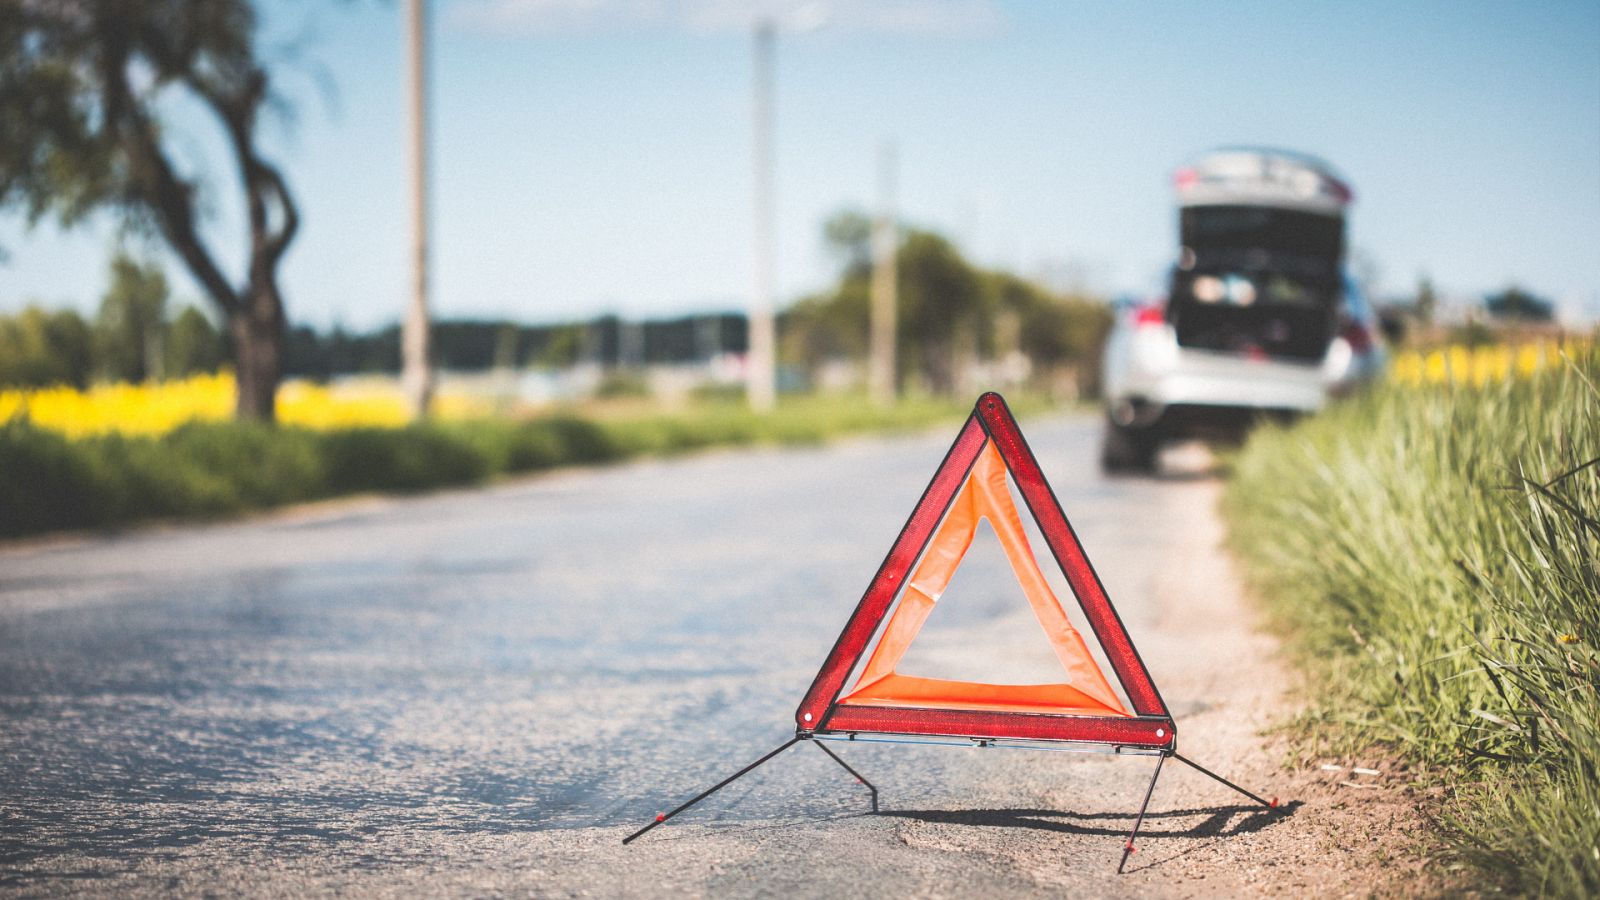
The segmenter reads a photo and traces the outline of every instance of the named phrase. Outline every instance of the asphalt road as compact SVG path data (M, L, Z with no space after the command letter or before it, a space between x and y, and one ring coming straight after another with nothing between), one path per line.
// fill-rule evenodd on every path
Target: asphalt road
M825 448L722 453L537 478L484 490L331 504L243 522L71 539L0 552L0 888L23 893L415 893L578 895L833 893L873 886L889 893L1184 893L1248 882L1229 854L1274 831L1274 821L1192 776L1165 775L1142 864L1121 881L1110 873L1149 771L1148 760L889 746L840 750L884 790L884 815L867 817L865 791L804 744L688 815L625 849L619 837L790 736L793 709L946 447L953 434L862 440ZM1211 762L1260 778L1276 771L1255 734L1276 712L1269 640L1253 634L1216 562L1215 483L1205 476L1106 481L1095 470L1092 419L1024 422L1036 452L1178 718L1209 722ZM996 659L1019 678L1051 661L996 545L979 543L901 669L912 673L991 676Z

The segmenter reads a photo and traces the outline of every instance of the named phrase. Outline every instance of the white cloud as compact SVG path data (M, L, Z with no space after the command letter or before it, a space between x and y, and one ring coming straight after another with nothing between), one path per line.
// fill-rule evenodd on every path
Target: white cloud
M1005 23L996 0L458 0L449 11L450 24L467 30L499 34L533 34L662 29L708 34L746 31L760 19L770 19L786 26L805 28L824 24L831 30L885 34L959 36L993 32Z

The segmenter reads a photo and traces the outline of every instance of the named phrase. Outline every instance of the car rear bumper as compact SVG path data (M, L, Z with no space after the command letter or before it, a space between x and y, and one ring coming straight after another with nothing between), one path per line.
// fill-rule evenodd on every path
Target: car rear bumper
M1182 350L1174 367L1151 380L1149 399L1164 406L1189 405L1284 409L1310 412L1320 409L1326 400L1327 388L1321 367L1316 363L1295 363L1267 359L1251 360L1229 355Z
M1184 420L1205 418L1208 410L1263 411L1274 414L1314 412L1326 403L1329 387L1321 365L1268 359L1254 360L1228 355L1183 349L1162 362L1166 365L1134 366L1112 400L1112 417L1120 424L1140 427L1154 425L1170 409L1179 410L1175 417Z

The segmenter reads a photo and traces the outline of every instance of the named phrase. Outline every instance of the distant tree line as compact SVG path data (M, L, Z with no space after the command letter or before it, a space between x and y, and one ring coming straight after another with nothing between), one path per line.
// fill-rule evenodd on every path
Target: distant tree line
M91 321L72 310L48 311L32 305L13 316L0 316L0 387L43 387L57 384L83 388L95 381L140 382L153 379L174 378L216 370L230 352L222 335L206 315L193 306L186 306L174 317L168 318L169 287L161 268L119 252L111 264L112 283Z
M1485 309L1491 317L1501 321L1535 323L1551 322L1555 320L1555 305L1549 300L1535 295L1517 286L1512 285L1485 298Z
M938 394L956 391L962 367L988 361L1024 356L1037 382L1065 376L1092 392L1101 344L1112 320L1108 305L1100 299L1082 294L1057 292L1015 274L974 265L947 238L924 228L903 228L897 259L897 376L902 386L915 386ZM865 361L868 347L871 268L871 220L859 212L842 212L825 224L824 239L841 266L836 286L798 301L780 320L781 355L787 364L813 371L831 361Z
M1439 293L1431 279L1425 275L1419 279L1414 293L1392 298L1377 309L1385 337L1393 344L1435 344L1446 341L1471 345L1487 344L1525 333L1537 333L1560 329L1554 302L1513 283L1481 297L1481 306L1457 306L1451 314L1442 314Z
M1069 377L1079 390L1093 391L1099 350L1111 317L1106 305L1093 297L1055 292L1013 274L973 265L949 240L928 230L906 229L898 258L898 357L900 382L939 394L956 391L964 366L1022 357L1036 381ZM118 253L111 263L111 283L92 322L73 312L31 308L0 320L0 385L34 387L60 383L82 387L94 381L145 381L211 371L234 357L233 336L191 305L168 319L169 285L159 266ZM747 350L747 323L743 314L732 312L635 322L611 315L576 323L530 325L501 320L447 320L434 323L432 343L436 365L450 371L568 367L583 361L609 369L699 362ZM862 363L867 353L870 262L870 221L858 214L845 212L825 226L826 241L841 263L836 286L801 300L779 315L779 332L783 365L804 383L830 362ZM400 369L400 335L398 325L358 332L337 326L325 331L302 325L287 329L282 360L284 375L319 380L360 373L392 374Z
M436 366L451 371L536 368L561 369L586 361L606 368L701 362L724 353L742 354L746 350L747 326L743 314L719 313L659 320L628 321L612 314L584 322L532 326L504 320L445 320L433 323L431 343ZM325 379L347 374L398 372L400 364L400 331L397 325L358 334L337 326L325 333L303 325L291 329L286 345L285 370L288 376Z
M214 371L233 356L232 339L195 306L184 306L175 317L168 317L170 289L160 267L118 252L111 263L111 285L91 320L70 309L53 311L31 306L12 316L0 316L0 387L87 386L95 381L141 382ZM445 320L433 325L433 347L437 365L451 371L482 371L494 368L564 368L585 360L607 368L703 361L723 353L744 353L746 346L746 321L739 313L718 313L634 323L611 314L583 323L527 325L501 320ZM283 366L287 376L323 380L349 374L397 372L401 363L398 325L358 333L338 326L326 331L298 325L287 333Z
M189 305L168 322L159 308L109 299L91 321L72 309L51 311L33 305L12 316L0 316L0 387L42 387L59 384L83 388L96 381L141 382L214 371L231 357L231 341L198 309ZM588 361L606 368L699 362L721 353L744 353L747 327L743 315L728 313L658 321L628 322L612 315L579 324L523 325L505 321L452 320L435 323L433 347L438 366L449 371L484 371L496 368L561 368ZM284 367L287 376L321 381L352 374L395 374L400 368L399 326L357 333L337 326L325 332L299 325L286 335Z
M898 250L897 359L901 384L940 394L960 389L962 367L1011 358L1025 358L1030 380L1049 388L1067 380L1085 394L1097 390L1098 356L1112 315L1104 302L1084 294L1056 291L1015 274L974 265L946 238L925 229L908 228ZM110 264L110 285L93 316L32 306L0 320L0 387L86 386L97 381L141 382L214 371L233 359L233 337L197 307L186 304L171 316L170 287L160 266L119 251ZM742 313L728 312L633 322L612 314L577 323L530 325L503 320L445 320L433 324L435 364L449 371L569 367L582 361L609 369L695 363L747 350L747 322ZM780 356L785 369L805 384L832 362L862 367L867 354L871 267L869 219L857 213L842 213L825 224L825 240L841 265L836 285L800 300L779 315ZM286 376L322 380L355 374L394 374L400 367L400 329L393 325L365 331L294 326L285 335L283 366ZM1440 336L1472 343L1492 339L1493 328L1543 326L1553 319L1553 304L1514 285L1484 298L1488 322L1472 319ZM1431 329L1438 302L1431 281L1421 280L1415 300L1385 309L1388 338L1398 344Z

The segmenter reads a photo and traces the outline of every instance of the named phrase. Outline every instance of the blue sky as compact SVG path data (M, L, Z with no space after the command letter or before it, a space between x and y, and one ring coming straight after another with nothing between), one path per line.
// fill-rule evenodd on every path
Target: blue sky
M1185 158L1217 144L1261 143L1318 153L1346 173L1357 192L1351 240L1390 292L1408 291L1425 272L1446 292L1468 297L1515 281L1590 317L1600 314L1600 3L1028 3L993 0L449 0L434 5L434 307L440 317L497 316L548 322L612 311L638 316L742 307L752 284L751 21L761 13L827 20L822 28L779 37L776 154L780 293L785 301L827 284L835 269L821 247L820 224L831 212L874 202L877 145L890 138L899 146L901 215L949 234L979 260L1109 293L1158 291L1176 241L1169 173ZM282 271L293 320L364 328L396 320L407 296L407 221L401 3L279 0L266 5L268 44L296 43L280 82L298 112L273 128L271 146L299 197L306 224ZM47 224L28 234L13 214L0 221L0 311L35 301L93 309L117 232L107 221L63 235ZM187 157L214 177L212 228L218 248L240 244L231 173L203 119L176 103L169 114ZM180 298L200 296L173 262Z

